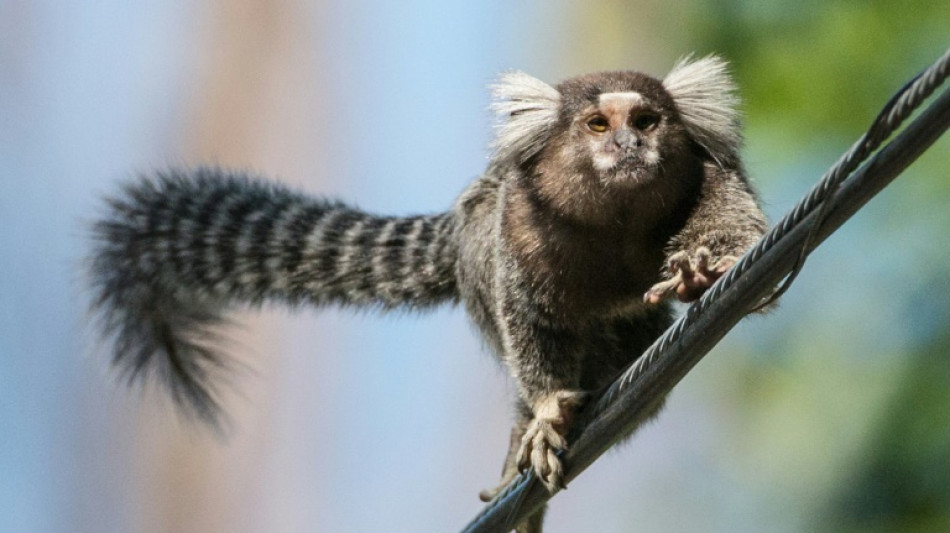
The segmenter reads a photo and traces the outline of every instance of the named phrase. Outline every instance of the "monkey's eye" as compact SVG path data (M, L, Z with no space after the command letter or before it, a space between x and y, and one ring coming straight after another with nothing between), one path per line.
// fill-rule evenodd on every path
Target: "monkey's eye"
M609 122L605 117L597 115L588 120L586 124L589 130L596 133L601 133L605 132L609 127Z
M633 123L634 128L641 131L648 131L654 128L660 122L660 117L657 115L649 113L639 114L634 120Z

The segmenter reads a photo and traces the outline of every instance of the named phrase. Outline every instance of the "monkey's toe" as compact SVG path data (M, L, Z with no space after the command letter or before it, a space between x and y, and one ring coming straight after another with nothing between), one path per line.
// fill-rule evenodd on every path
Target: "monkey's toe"
M550 421L536 419L529 426L523 438L521 447L518 452L518 466L520 470L533 469L537 476L549 491L554 492L563 487L563 467L557 452L566 449L566 441L560 433L554 429Z

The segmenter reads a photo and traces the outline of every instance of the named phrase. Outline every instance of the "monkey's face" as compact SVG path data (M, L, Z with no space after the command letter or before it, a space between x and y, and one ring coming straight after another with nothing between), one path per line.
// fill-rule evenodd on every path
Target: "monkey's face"
M585 147L592 166L605 184L637 184L649 179L656 174L655 170L661 161L661 142L664 132L668 127L668 120L663 111L638 92L634 91L600 93L595 105L590 106L581 113L573 126L580 144Z
M511 104L503 108L511 114L498 140L518 147L521 154L537 149L536 155L524 160L529 170L522 178L534 190L537 198L560 213L578 220L616 220L621 212L643 211L637 202L675 202L695 179L696 155L673 98L658 79L632 70L590 74L566 80L541 97L524 98L529 89L523 79L505 89L511 93Z
M671 96L663 87L661 81L641 73L628 71L599 73L575 78L561 84L562 104L560 118L567 134L560 144L563 159L570 159L582 165L573 167L586 175L589 187L603 187L606 192L621 189L638 189L663 179L664 169L677 164L688 144L688 137L681 123Z
M684 59L663 80L635 71L600 72L571 78L553 87L521 72L507 73L493 89L493 110L502 118L494 144L496 161L514 163L516 181L531 191L532 201L539 201L560 214L582 221L616 221L624 213L640 212L655 205L669 205L691 195L702 178L703 161L708 157L718 162L736 161L741 138L733 84L721 60L711 57L693 61Z

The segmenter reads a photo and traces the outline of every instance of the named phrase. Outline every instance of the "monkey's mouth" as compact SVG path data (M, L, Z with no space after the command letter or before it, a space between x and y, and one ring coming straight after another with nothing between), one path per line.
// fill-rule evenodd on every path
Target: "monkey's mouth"
M637 152L633 153L627 154L618 159L616 166L618 169L629 168L642 168L646 166L646 162L642 154Z
M642 184L650 180L653 174L652 170L655 165L650 163L650 160L641 153L637 152L632 152L624 155L615 159L609 167L601 170L602 179L606 183L611 184L631 186Z

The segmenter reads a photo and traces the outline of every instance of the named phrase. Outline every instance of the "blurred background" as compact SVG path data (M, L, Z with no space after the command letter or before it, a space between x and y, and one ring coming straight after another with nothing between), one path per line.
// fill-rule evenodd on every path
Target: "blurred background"
M132 175L170 166L209 163L262 172L307 191L352 200L368 211L399 214L442 211L485 166L491 131L486 87L500 70L518 68L551 82L587 71L636 68L661 76L685 53L719 53L730 61L746 102L746 162L773 219L779 218L859 136L894 90L950 46L950 2L740 1L521 0L504 2L239 0L173 1L0 0L0 532L458 531L481 507L477 492L496 484L506 447L513 393L504 372L486 355L459 308L422 315L271 309L241 315L234 350L249 369L235 374L230 437L220 440L180 420L158 390L124 387L108 369L108 352L90 328L83 274L88 224L101 208L100 198ZM606 455L553 501L546 531L776 531L946 531L950 529L950 224L949 138L944 138L814 255L776 313L747 319L675 389L664 413L629 443Z

